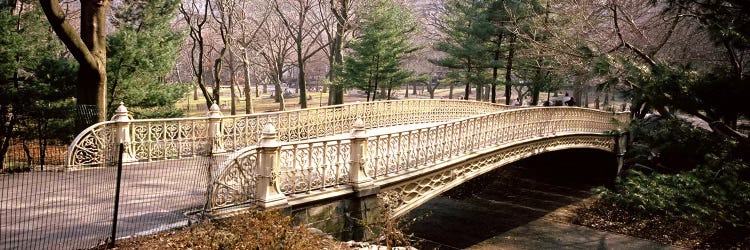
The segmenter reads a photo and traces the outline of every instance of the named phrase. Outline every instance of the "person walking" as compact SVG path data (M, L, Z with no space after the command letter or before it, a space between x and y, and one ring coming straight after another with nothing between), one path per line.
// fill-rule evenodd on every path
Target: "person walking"
M574 98L573 97L570 97L570 99L564 103L568 106L576 106L576 103Z

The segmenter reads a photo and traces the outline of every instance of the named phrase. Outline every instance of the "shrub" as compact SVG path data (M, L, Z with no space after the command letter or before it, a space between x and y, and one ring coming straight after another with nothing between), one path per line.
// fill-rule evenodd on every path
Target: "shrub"
M644 173L633 169L623 178L618 179L613 190L599 189L603 199L629 210L649 214L664 215L684 218L699 224L716 223L735 226L746 225L750 222L750 183L742 180L738 175L741 171L748 169L747 165L737 161L725 163L721 169L717 171L704 167L699 167L683 173L676 174Z
M312 249L342 249L341 244L324 236L310 232L306 226L294 226L291 217L283 215L278 211L268 211L252 210L247 213L220 220L210 220L185 228L137 238L116 242L118 249Z
M704 225L711 223L736 226L750 224L750 184L746 177L749 170L748 164L738 157L737 143L706 130L699 128L680 120L647 120L633 123L631 130L636 141L626 156L626 161L641 167L633 168L617 180L612 190L602 188L598 190L604 200L626 209L645 214L665 215L682 218Z
M625 157L630 164L638 163L661 171L674 172L684 171L692 169L699 165L707 165L711 159L729 159L734 158L736 143L728 139L701 128L696 127L682 120L672 120L660 119L658 117L634 122L631 126L631 132L635 142Z

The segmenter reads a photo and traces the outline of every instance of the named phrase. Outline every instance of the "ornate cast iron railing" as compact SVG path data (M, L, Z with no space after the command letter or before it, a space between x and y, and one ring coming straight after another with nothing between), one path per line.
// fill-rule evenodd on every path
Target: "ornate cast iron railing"
M287 197L304 197L321 193L325 190L358 189L364 186L387 183L390 177L396 177L427 167L450 161L488 149L514 145L543 138L552 138L570 135L606 134L611 131L616 130L629 121L629 113L613 113L589 109L564 107L547 107L499 111L441 123L428 127L366 136L365 124L360 120L354 123L352 134L348 138L321 139L302 142L290 142L278 144L275 140L276 132L272 124L265 126L260 147L250 149L246 153L230 156L223 171L218 172L211 204L214 209L249 203L256 203L262 206L272 206L287 202ZM225 176L238 172L232 168L240 168L245 172L255 174L255 194L248 195L235 190L248 190L236 184L244 183ZM256 159L265 157L266 161L246 161L247 156ZM258 166L244 165L237 162L255 162Z
M432 165L487 148L507 144L513 144L533 139L563 135L569 133L602 133L613 130L612 114L597 110L577 108L552 107L544 108L522 109L504 112L499 112L467 118L452 122L448 122L425 128L370 136L368 140L368 154L367 174L374 179L421 166ZM617 119L624 119L623 115L618 115Z
M105 162L105 155L110 149L109 145L117 145L120 141L126 145L124 161L151 161L194 156L207 153L209 148L215 153L236 151L246 147L257 145L261 129L268 124L272 124L277 130L281 141L295 141L318 138L338 134L347 133L350 125L358 118L364 120L368 128L383 127L410 124L446 121L501 110L513 109L513 107L483 102L452 100L414 99L412 100L384 101L338 105L300 110L231 116L222 116L216 104L211 107L207 117L195 118L156 119L134 120L130 118L125 107L121 105L112 120L93 125L79 134L70 146L66 162L68 167L73 168L100 166Z

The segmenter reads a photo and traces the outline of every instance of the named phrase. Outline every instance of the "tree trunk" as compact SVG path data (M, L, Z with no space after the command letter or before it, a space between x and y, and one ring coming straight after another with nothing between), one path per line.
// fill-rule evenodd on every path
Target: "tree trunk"
M512 84L511 79L512 64L514 55L515 45L516 36L512 33L511 36L509 43L509 49L506 66L505 85L505 94L506 100L505 104L510 106L511 96L511 88Z
M469 61L467 70L467 74L465 86L464 100L468 100L469 99L470 91L470 83L468 79L471 77L471 63L469 59Z
M197 84L193 84L193 100L198 100L198 86Z
M236 82L237 84L236 74L234 66L235 64L234 55L231 50L231 45L228 49L229 55L229 62L230 84L230 102L231 100L230 109L230 114L232 115L236 115L236 108L237 94L235 90Z
M67 20L59 2L55 0L40 0L40 4L51 26L57 35L80 65L78 75L76 101L78 105L95 105L97 109L96 121L105 121L107 109L106 104L106 85L107 81L106 72L106 35L107 13L110 4L110 0L81 0L80 24L80 36L75 34L76 30ZM78 124L80 130L88 124Z
M495 62L492 67L493 71L493 79L491 93L491 103L495 103L497 102L496 97L496 91L497 85L499 64L501 53L501 48L503 36L503 32L499 32L498 35L496 43L496 49L494 52L494 60Z
M343 41L347 28L349 5L349 0L340 0L340 9L332 8L333 11L336 18L336 31L331 46L332 62L329 68L330 72L330 81L333 83L335 79L335 75L333 73L333 69L337 66L343 64L343 57L342 53ZM331 105L343 104L344 87L340 84L332 84L329 89L329 97L328 104ZM334 1L331 0L331 6L334 6Z
M540 82L542 77L542 70L538 68L537 67L535 74L536 74L535 81L531 86L531 95L532 99L530 104L533 106L537 106L539 101L539 97L541 92L542 82Z
M475 96L476 101L481 101L483 96L483 88L484 88L483 84L479 83L477 83L476 88L476 98Z
M223 58L225 54L226 50L226 46L220 50L220 52L218 57L214 62L214 87L212 92L215 102L220 105L221 80L221 74L223 63Z
M373 96L372 100L375 101L377 98L377 93L379 81L379 70L380 72L379 65L380 67L379 55L377 55L375 60L376 60L375 70L375 74L373 77L374 84L372 92L373 92Z
M604 103L603 103L606 107L609 104L610 100L609 95L609 91L605 90Z
M298 67L298 79L299 99L299 103L302 109L307 108L307 91L306 86L305 73L304 69L305 67L305 63L302 57L301 45L298 44Z
M251 92L250 69L250 65L247 50L243 50L243 65L245 81L244 87L245 101L245 113L250 114L254 113L253 98ZM256 89L256 95L257 93L257 87Z
M449 88L449 97L447 98L452 99L453 99L454 85L453 81L452 83L451 81Z
M284 111L285 109L285 100L284 100L282 88L281 83L281 79L283 76L283 72L280 67L279 68L278 72L274 74L275 94L277 102L278 100L279 106L279 111Z

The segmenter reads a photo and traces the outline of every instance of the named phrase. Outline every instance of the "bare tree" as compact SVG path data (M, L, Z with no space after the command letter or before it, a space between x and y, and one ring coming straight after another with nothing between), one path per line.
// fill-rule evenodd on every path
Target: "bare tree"
M251 67L250 54L259 50L259 46L256 40L261 29L266 23L271 12L262 8L251 5L249 1L243 1L240 5L241 11L237 12L237 20L240 30L240 36L236 41L240 48L245 82L243 91L245 96L245 110L246 114L254 113L253 95L251 92ZM256 89L255 96L258 96L259 81L256 85Z
M302 108L307 108L307 91L305 69L305 65L306 61L330 44L330 41L322 43L318 42L322 37L322 35L325 30L322 26L324 19L328 18L328 14L319 15L315 15L316 11L321 11L319 0L303 0L283 1L282 5L278 0L274 0L274 8L280 19L284 27L293 40L295 47L298 78L297 79L300 96L298 101Z
M221 42L221 47L218 51L218 55L214 61L213 69L214 82L213 93L213 97L218 103L220 100L220 96L224 58L229 49L231 54L232 39L229 34L232 30L233 22L233 14L235 6L235 1L231 0L218 0L213 4L209 4L211 14L217 25L217 29ZM232 78L230 83L231 101L232 101L230 111L232 115L236 114L235 98L234 91L234 72L230 72ZM231 60L228 68L232 69Z
M262 25L258 32L259 48L258 52L263 60L264 65L267 69L267 73L271 80L275 86L274 96L279 105L281 111L285 110L285 102L281 82L284 74L288 69L285 65L295 44L291 39L291 36L278 16L269 16L265 25Z
M353 14L353 8L354 0L329 0L329 7L335 21L335 29L333 33L329 28L326 33L330 42L329 55L329 81L334 83L335 77L334 68L343 63L343 46L345 43L345 39L351 29L350 19ZM343 104L343 86L339 85L332 85L329 89L329 96L328 105ZM327 25L323 27L331 27Z
M205 40L203 36L203 30L206 23L209 10L209 4L207 0L203 1L199 0L190 0L188 4L186 0L182 2L179 9L183 16L183 17L189 28L189 33L192 44L190 52L190 60L191 62L193 75L196 79L196 84L201 90L206 102L207 108L211 106L214 100L206 88L203 76L204 62L205 53L204 48Z

